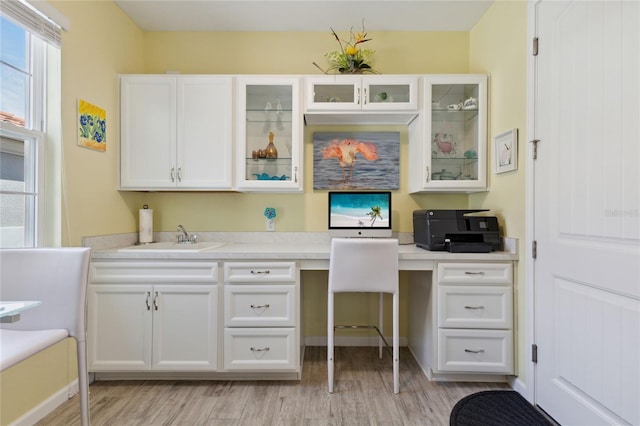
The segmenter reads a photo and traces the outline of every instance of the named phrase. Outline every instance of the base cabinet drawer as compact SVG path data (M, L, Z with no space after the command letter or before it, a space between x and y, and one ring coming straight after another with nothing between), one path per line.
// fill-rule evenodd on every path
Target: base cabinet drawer
M511 330L475 330L453 329L439 329L438 334L438 369L442 371L469 372L498 373L513 374L513 343Z
M499 329L511 329L513 321L512 303L513 293L511 286L439 286L438 291L438 326L445 328L476 328Z
M478 284L489 285L511 285L513 282L513 268L511 263L439 263L437 267L437 280L440 285L454 284L465 285L474 285Z
M225 285L224 289L225 311L225 326L230 327L277 327L288 326L292 327L296 325L296 309L295 286L291 285Z
M224 336L224 369L229 370L292 370L296 369L296 358L295 328L226 328Z

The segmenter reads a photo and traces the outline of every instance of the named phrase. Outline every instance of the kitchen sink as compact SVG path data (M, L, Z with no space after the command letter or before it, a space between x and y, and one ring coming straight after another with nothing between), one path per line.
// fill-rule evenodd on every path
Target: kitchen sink
M144 244L126 247L118 250L120 252L137 252L141 251L150 252L167 252L171 251L176 252L200 252L218 248L224 245L224 242L201 242L188 244L173 242L158 242L154 243Z

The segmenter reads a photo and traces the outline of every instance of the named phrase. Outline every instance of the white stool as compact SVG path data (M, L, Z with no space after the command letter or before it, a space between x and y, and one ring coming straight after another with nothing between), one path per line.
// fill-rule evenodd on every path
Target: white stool
M398 240L382 238L332 238L331 245L328 291L328 383L329 393L333 393L334 381L334 336L335 328L367 328L376 329L380 337L380 357L382 357L382 342L386 343L382 334L382 293L391 293L393 297L393 363L394 393L399 393L399 315ZM334 322L334 294L341 292L373 292L380 293L380 299L379 328L375 326L336 326Z

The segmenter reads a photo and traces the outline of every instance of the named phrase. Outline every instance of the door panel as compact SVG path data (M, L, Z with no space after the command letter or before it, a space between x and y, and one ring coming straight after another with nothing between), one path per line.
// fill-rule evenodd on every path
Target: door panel
M536 403L562 424L639 424L640 360L640 136L639 82L640 10L638 2L599 1L545 1L537 3L537 27L540 49L536 62L535 140L539 138L537 159L534 163L534 225L538 256L534 264L535 296L535 337L538 349L535 383Z

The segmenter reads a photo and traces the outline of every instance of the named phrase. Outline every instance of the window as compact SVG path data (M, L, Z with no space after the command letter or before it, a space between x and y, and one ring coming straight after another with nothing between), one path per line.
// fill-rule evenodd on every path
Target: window
M0 247L31 247L44 245L46 228L49 223L45 217L45 189L44 166L46 162L44 141L49 140L45 117L59 118L59 112L48 115L45 106L52 104L52 99L47 99L47 93L45 69L47 69L48 53L55 51L59 61L59 48L51 49L48 44L59 45L60 30L47 21L46 25L42 24L43 18L27 4L14 0L3 0L3 7L0 13Z
M3 127L0 141L0 247L30 247L37 246L40 239L39 227L42 222L41 198L39 192L43 185L41 181L42 157L39 153L43 151L41 135L37 132L19 131L12 132Z

